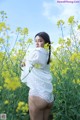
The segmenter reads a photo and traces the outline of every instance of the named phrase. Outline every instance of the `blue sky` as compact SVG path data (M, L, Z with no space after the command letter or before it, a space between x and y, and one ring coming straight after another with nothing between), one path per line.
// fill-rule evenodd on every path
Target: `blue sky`
M80 3L57 3L57 0L0 0L0 11L3 10L7 13L8 19L7 21L13 30L17 28L15 27L27 27L29 30L29 35L33 40L35 35L35 34L41 31L45 31L46 32L50 35L51 41L54 41L54 45L56 45L59 37L61 36L60 30L58 29L56 24L59 19L63 19L66 23L67 22L67 18L74 15L75 17L75 19L80 20ZM80 0L76 0L78 1Z

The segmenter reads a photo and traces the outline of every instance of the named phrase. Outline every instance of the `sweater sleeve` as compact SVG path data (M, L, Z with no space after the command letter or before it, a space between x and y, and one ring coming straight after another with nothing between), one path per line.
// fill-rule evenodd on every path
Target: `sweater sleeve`
M33 64L38 64L39 63L40 55L39 51L36 50L35 49L29 59L30 64L35 65Z
M31 56L29 60L30 64L35 65L36 64L40 64L41 66L45 66L47 62L47 57L48 57L46 53L45 55L42 51L38 50L34 50L34 51Z

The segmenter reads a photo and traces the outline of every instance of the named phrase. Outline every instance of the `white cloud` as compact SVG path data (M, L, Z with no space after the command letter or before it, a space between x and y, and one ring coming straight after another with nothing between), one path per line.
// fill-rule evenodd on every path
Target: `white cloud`
M56 24L58 20L62 19L66 22L64 23L67 23L67 21L70 16L74 16L75 18L75 20L80 20L80 11L79 13L80 9L80 5L79 7L80 4L78 3L79 4L75 3L71 4L73 3L57 3L57 0L44 0L43 5L43 16L47 18L49 22L50 21L53 25L51 25L55 27L53 27L54 33L51 32L50 34L51 36L51 40L56 42L55 43L54 45L56 49L57 45L58 47L57 42L59 37L62 37L62 32L61 31L57 29L57 25ZM67 28L70 28L66 25L68 24L65 24L65 28L63 29L63 33L66 38L68 35L70 35L70 29ZM54 41L53 39L54 37Z
M79 13L80 9L79 3L72 3L74 4L70 3L57 3L57 0L56 1L56 2L53 0L54 1L49 2L51 1L48 2L44 1L43 4L43 15L48 19L54 24L60 19L63 19L65 21L71 16L75 16L75 20L76 18L78 20L80 17L79 18L80 14L80 11Z
M51 16L50 15L50 13L53 7L53 5L50 1L49 3L45 2L43 4L44 10L43 15L47 17Z

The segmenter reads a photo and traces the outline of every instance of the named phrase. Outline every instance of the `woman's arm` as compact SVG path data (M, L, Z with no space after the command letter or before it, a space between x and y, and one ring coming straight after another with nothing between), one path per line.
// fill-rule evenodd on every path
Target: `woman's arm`
M48 58L48 54L47 53L43 53L45 52L39 49L36 49L33 53L33 54L29 60L30 64L35 65L36 64L40 64L41 66L45 66L47 63Z

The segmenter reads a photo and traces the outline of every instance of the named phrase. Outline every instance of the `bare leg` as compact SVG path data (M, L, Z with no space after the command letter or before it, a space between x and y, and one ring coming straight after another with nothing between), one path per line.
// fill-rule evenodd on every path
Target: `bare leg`
M38 105L38 101L33 100L33 98L31 97L29 97L29 109L30 119L33 120L43 120L43 110L40 109L36 106L35 101Z
M46 110L51 108L51 104L49 104L44 100L42 98L36 96L31 96L29 97L29 113L30 113L30 118L31 118L31 120L44 120L43 118L43 114L44 114L44 118L45 118L45 120L48 120L46 119L47 118L47 115L46 114L49 114L49 112L50 110ZM48 115L48 116L50 116ZM44 111L45 110L45 111ZM44 112L45 112L45 113Z
M47 107L44 111L43 116L43 120L48 120L51 108L52 108L53 104L53 102L51 103L49 103Z

